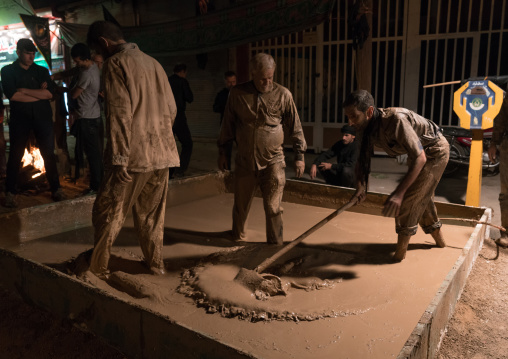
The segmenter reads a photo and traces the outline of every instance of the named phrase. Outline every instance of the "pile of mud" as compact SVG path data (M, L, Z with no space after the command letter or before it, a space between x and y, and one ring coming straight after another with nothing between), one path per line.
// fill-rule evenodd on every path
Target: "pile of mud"
M337 256L346 254L321 249L305 248L297 248L283 258L275 265L265 271L279 277L286 288L285 295L270 296L251 289L235 279L241 268L254 268L257 262L271 255L278 249L264 244L257 244L244 247L237 247L216 253L204 258L195 266L183 272L178 292L194 299L197 305L204 308L208 313L218 313L222 316L230 318L235 317L250 321L270 321L274 320L305 321L313 321L318 319L361 314L369 310L369 308L358 307L341 310L341 305L334 300L334 296L341 290L340 285L344 279L352 279L352 273L335 270L333 263L337 262Z

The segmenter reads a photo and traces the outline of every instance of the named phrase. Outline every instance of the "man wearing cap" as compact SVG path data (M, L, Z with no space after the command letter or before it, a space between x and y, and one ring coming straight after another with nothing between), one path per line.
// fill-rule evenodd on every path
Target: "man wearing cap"
M310 176L312 180L316 177L318 169L327 184L345 187L354 187L354 171L359 152L358 142L355 140L356 132L354 127L345 124L341 129L342 139L337 142L327 151L321 153L315 160L310 169ZM332 164L329 160L336 157L337 163Z
M53 201L59 201L66 198L60 187L54 151L54 137L51 106L50 101L53 95L53 84L47 69L34 63L36 48L31 39L18 39L17 48L18 59L13 63L2 68L1 75L4 92L10 103L11 116L9 125L10 145L9 159L7 165L6 192L5 207L16 207L16 184L21 160L31 131L33 131L43 159L46 171L46 177L49 183Z

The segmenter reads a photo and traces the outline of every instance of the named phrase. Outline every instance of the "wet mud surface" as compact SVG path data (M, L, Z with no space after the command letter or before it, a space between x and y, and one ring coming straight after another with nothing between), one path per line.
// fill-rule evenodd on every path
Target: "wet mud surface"
M272 320L309 321L340 316L360 314L368 310L368 308L356 307L344 310L339 303L334 303L336 285L342 282L344 274L338 271L326 269L335 254L322 250L296 248L288 259L268 270L270 274L263 280L270 284L273 276L279 279L282 285L280 292L270 294L262 284L251 286L244 280L236 278L241 270L246 258L262 258L273 254L274 249L261 244L240 248L236 250L207 257L197 266L185 271L182 275L182 284L178 287L179 292L195 299L197 304L205 308L210 313L217 312L226 317L237 317L251 321Z
M91 228L65 233L24 244L11 250L74 276L90 285L100 288L117 297L157 312L196 331L258 357L269 358L336 358L338 352L343 357L391 357L396 356L460 254L473 228L447 225L442 227L449 247L442 249L435 247L431 237L420 232L411 240L405 261L392 264L391 257L395 247L394 219L362 214L345 212L306 239L304 243L283 256L265 271L290 283L287 295L278 295L259 300L250 289L233 281L240 268L252 269L280 248L265 245L263 208L260 199L254 199L245 243L232 243L225 234L230 228L232 195L225 194L169 208L166 215L164 257L167 275L152 276L144 265L132 224L128 220L113 249L110 267L113 275L105 282L85 271L86 255L78 256L92 247L93 239ZM317 207L283 203L285 242L292 240L333 211Z

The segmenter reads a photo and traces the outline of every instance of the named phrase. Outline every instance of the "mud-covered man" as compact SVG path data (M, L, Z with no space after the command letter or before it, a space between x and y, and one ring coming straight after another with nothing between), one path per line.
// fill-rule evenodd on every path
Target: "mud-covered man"
M218 141L219 153L218 165L221 170L228 169L228 154L232 141L237 142L237 152L235 166L235 185L232 234L234 240L246 240L246 223L256 186L260 187L263 199L266 221L267 243L278 245L283 245L283 230L281 200L285 183L285 162L283 149L284 131L292 142L295 156L296 177L300 177L304 171L304 154L306 150L306 144L296 106L289 90L273 81L276 64L271 55L260 53L251 58L250 65L252 80L233 87L230 92Z
M364 90L359 90L352 93L346 98L343 107L350 124L363 134L360 137L362 142L360 156L357 165L357 179L355 196L360 203L365 200L370 170L370 163L374 146L381 148L389 155L395 156L403 154L408 154L408 170L396 189L391 193L384 205L383 216L395 217L398 238L396 250L393 259L401 262L405 257L410 239L417 232L418 223L426 233L432 236L438 247L446 247L441 229L441 225L433 199L435 190L440 180L449 158L449 145L436 124L410 110L402 108L376 108L371 94Z
M504 228L508 228L508 97L504 99L500 112L494 120L493 134L488 153L490 161L493 162L499 157L500 181L501 185L500 188L499 201L501 213L501 224ZM501 232L501 237L497 241L501 246L506 247L508 246L508 236L505 232Z
M90 271L102 278L107 278L111 247L121 229L128 211L132 208L134 223L147 267L155 274L164 274L162 252L166 197L168 187L169 167L177 167L179 163L177 149L172 130L172 126L176 115L176 104L165 71L156 60L140 51L136 44L126 42L120 29L114 24L104 21L97 21L90 26L87 37L89 46L103 55L106 60L103 70L103 80L105 93L107 142L104 158L105 173L93 208L92 219L94 227L94 248L90 262Z

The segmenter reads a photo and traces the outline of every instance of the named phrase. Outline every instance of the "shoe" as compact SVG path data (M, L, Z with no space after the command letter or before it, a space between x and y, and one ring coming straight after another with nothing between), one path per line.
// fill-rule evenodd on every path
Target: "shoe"
M66 196L61 188L60 188L52 194L51 198L56 202L62 201L67 199L67 196Z
M176 170L174 173L173 177L176 178L181 178L185 177L185 175L184 171L180 170Z
M5 207L10 208L14 208L18 207L18 204L16 200L16 195L10 192L6 192L5 201Z
M90 188L82 192L83 197L84 196L89 195L96 195L97 193L97 191Z
M74 176L69 175L65 175L63 179L64 179L65 182L74 183L75 185L76 181L76 178L72 177Z

